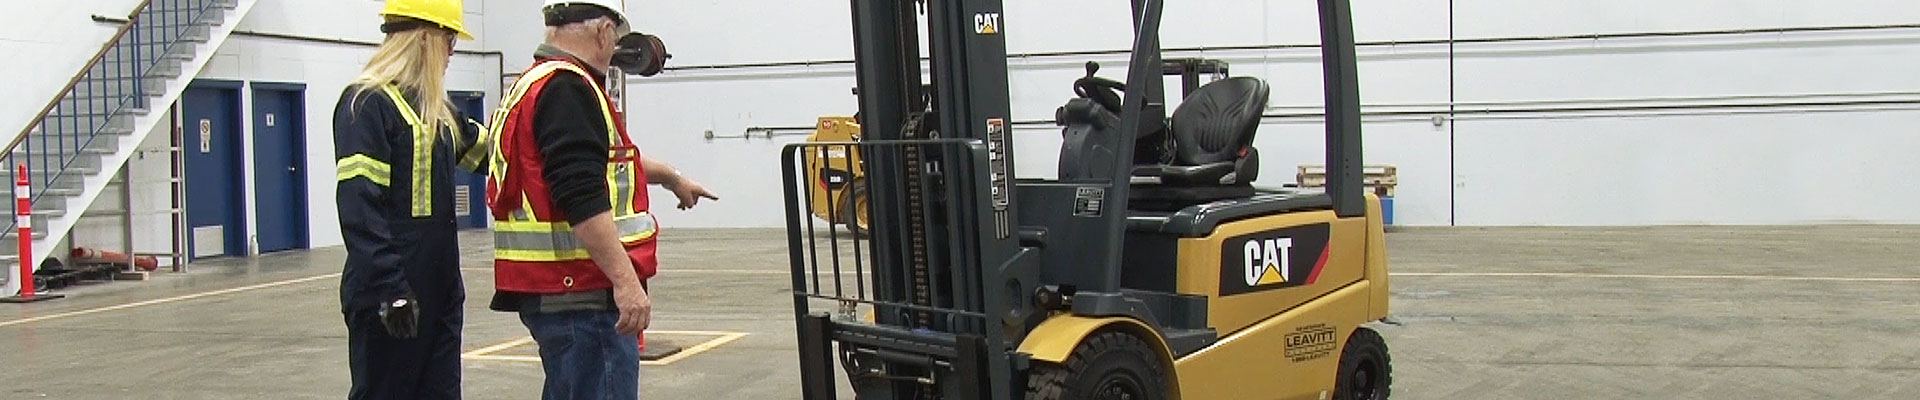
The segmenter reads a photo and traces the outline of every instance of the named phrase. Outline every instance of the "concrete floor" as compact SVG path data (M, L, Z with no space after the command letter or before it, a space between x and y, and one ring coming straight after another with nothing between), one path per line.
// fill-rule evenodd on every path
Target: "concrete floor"
M1390 234L1395 312L1402 325L1383 327L1394 356L1396 399L1738 399L1779 398L1920 399L1920 227L1867 227L1542 229L1414 229ZM206 262L185 274L161 273L147 282L115 282L68 289L68 299L28 305L0 305L0 399L338 399L347 387L344 331L337 305L338 248L247 259ZM743 338L672 363L644 369L644 397L658 399L792 399L798 397L784 243L778 231L674 230L663 245L665 276L655 281L657 330L747 332ZM475 247L466 255L469 294L465 349L475 350L526 336L514 316L484 310L491 286L486 249ZM469 399L537 399L541 370L534 362L495 359L465 361L464 389ZM657 334L660 339L693 344L709 337ZM523 347L500 350L495 355L528 354ZM477 233L466 241L486 243Z

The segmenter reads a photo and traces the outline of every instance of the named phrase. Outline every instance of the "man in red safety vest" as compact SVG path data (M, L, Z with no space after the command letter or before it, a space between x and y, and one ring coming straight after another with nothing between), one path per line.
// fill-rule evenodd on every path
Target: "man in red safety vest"
M642 157L627 135L623 118L603 88L619 39L631 32L623 0L547 0L543 10L548 40L535 51L535 63L508 89L491 123L495 147L489 172L490 210L495 222L495 294L491 309L518 313L539 347L546 376L545 399L636 399L639 359L636 336L649 325L651 305L644 283L657 272L655 217L649 212L648 183L657 183L675 193L683 209L694 206L701 197L718 200L706 188L656 160Z

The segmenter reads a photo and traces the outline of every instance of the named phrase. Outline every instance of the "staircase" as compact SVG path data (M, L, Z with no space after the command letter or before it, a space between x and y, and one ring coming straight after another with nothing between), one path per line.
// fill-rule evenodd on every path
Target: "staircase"
M33 259L26 260L37 267L74 227L92 202L103 192L146 137L154 131L167 131L172 127L162 117L258 0L145 0L123 20L95 16L96 21L122 23L120 30L43 110L44 115L22 131L0 154L0 165L5 165L3 176L16 197L20 195L13 186L18 168L25 167L30 186ZM9 224L0 236L0 266L18 269L18 221ZM7 282L6 296L17 292L17 282ZM14 201L3 207L10 216L18 212Z

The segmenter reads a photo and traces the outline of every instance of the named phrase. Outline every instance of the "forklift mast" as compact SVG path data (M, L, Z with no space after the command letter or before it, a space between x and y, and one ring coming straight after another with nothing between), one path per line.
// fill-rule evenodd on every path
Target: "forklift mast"
M1014 399L1023 397L1028 360L1016 350L1029 331L1055 311L1091 315L1138 316L1144 305L1205 308L1204 299L1123 290L1121 275L1127 237L1134 138L1169 129L1162 77L1176 72L1186 78L1181 93L1192 92L1198 73L1224 73L1225 64L1191 59L1162 60L1159 31L1164 0L1131 0L1133 43L1119 118L1120 134L1107 139L1117 155L1101 176L1073 181L1018 180L1015 175L1006 34L1019 31L1003 13L1003 0L851 0L861 139L857 142L794 144L783 151L789 245L805 399L834 399L833 373L839 360L857 392L875 399ZM1326 93L1329 196L1340 217L1364 216L1360 163L1358 102L1348 0L1319 0ZM799 172L803 160L858 153L865 175L858 183L866 197L861 204L870 221L864 238L843 239L834 230L820 236L805 205L815 202L812 174ZM1163 332L1171 342L1197 346L1216 339L1201 316L1159 321L1180 327ZM926 17L929 70L922 71L920 15ZM863 305L873 307L865 322L853 310ZM837 315L818 311L823 302L838 306ZM836 195L824 209L843 210Z

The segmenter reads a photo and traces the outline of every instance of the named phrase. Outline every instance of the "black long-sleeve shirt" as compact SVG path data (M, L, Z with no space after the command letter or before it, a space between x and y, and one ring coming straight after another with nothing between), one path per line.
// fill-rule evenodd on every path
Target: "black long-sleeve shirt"
M599 97L587 81L575 74L557 72L549 79L534 108L534 139L543 160L542 171L553 203L571 224L578 224L596 215L610 210L609 194L605 178L610 145L606 121L600 112Z

